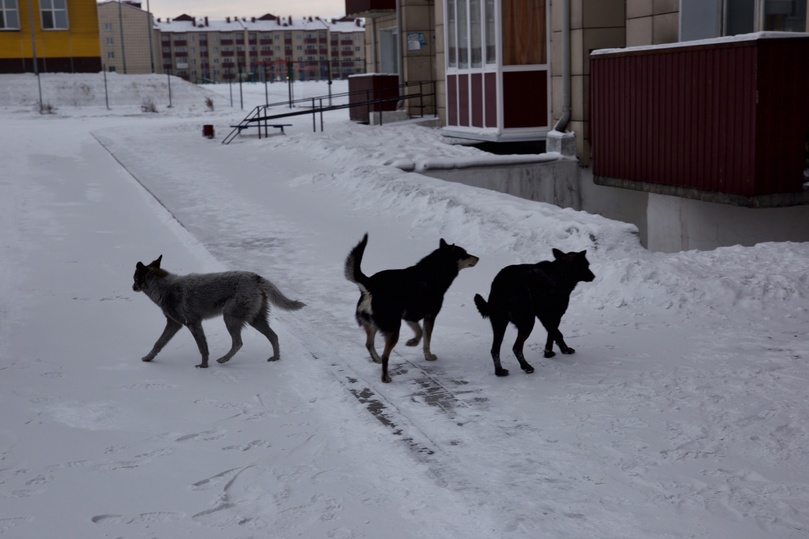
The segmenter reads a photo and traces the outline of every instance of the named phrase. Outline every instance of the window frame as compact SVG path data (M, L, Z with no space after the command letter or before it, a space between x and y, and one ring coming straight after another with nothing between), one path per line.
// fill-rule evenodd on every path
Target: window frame
M40 22L42 31L62 31L69 30L69 24L67 0L39 0ZM50 22L51 26L46 26L46 14L50 15ZM59 20L58 14L63 14L63 20ZM61 4L61 8L56 6L57 3ZM63 26L57 26L57 24L63 24Z
M21 29L20 24L20 17L18 0L0 0L0 25L0 31L18 31ZM16 26L8 25L7 22L8 18L6 13L14 13L16 20ZM11 8L5 4L12 4Z

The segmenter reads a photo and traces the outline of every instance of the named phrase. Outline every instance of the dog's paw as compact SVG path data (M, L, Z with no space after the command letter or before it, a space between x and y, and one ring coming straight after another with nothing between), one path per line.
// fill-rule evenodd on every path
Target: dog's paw
M574 354L575 353L575 349L568 347L566 348L561 350L562 353L566 355Z
M503 377L510 375L508 370L509 369L499 368L495 370L495 371L496 376Z
M204 369L208 368L208 364L206 363L201 363L201 364L194 366L199 369Z
M547 358L551 358L555 356L557 354L551 350L545 350L544 353L544 357Z
M382 382L385 383L391 383L392 379L389 375L383 375L381 379Z
M140 359L144 362L150 362L153 360L154 356L149 356L147 355Z
M278 361L280 358L280 356L273 356L269 358L268 358L267 362L271 362Z
M525 373L530 374L534 372L534 367L527 363L526 364L521 366Z
M414 337L410 339L405 343L405 345L411 347L416 346L420 343L421 339L420 337Z
M425 360L430 361L435 361L438 359L436 355L429 352L425 352Z

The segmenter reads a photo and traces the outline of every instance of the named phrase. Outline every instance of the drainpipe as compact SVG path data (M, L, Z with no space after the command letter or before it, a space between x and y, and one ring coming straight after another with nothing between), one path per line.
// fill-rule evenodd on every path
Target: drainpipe
M396 0L396 16L397 40L397 63L398 77L400 88L404 82L403 65L403 42L403 34L402 29L403 25L402 18L402 4L401 0Z
M379 41L377 38L377 27L375 18L371 18L371 23L372 27L370 48L371 54L370 64L371 70L368 69L369 63L366 59L366 72L377 73L379 68L378 63L377 56L378 58L377 49L379 45Z
M560 132L565 132L571 117L571 68L570 25L571 24L570 9L570 0L562 0L562 83L563 103L562 116L554 126L554 130Z

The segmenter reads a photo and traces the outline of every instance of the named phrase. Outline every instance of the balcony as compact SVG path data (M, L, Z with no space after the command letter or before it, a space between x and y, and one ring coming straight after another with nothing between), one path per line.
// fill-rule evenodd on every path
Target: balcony
M592 147L594 181L598 184L745 207L776 207L809 204L809 190L804 187L809 166L809 78L804 59L809 58L809 38L804 34L763 33L657 47L641 47L594 52L590 62L590 139Z
M346 15L350 17L372 17L389 14L395 12L396 4L396 0L345 0L345 7Z

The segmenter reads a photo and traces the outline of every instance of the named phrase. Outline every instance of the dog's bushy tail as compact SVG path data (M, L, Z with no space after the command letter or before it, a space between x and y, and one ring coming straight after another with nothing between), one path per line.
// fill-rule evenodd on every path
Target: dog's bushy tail
M489 318L489 307L487 302L483 298L479 293L474 296L474 302L478 310L483 318Z
M349 253L345 261L344 272L346 279L359 285L367 289L369 279L366 275L362 273L361 267L361 263L368 240L368 234L366 233L361 240Z
M288 298L281 292L275 284L265 279L262 284L262 288L270 302L271 303L281 309L289 311L296 311L306 306L306 304L302 302Z

